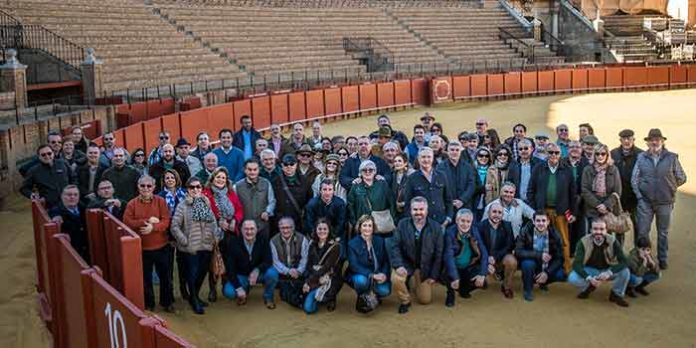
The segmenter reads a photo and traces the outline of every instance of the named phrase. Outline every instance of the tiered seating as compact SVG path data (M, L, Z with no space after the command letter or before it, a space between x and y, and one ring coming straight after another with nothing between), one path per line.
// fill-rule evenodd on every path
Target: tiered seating
M604 22L604 29L610 33L605 38L609 46L619 58L626 62L635 61L647 61L657 59L657 48L643 35L643 18L646 16L638 15L613 15L603 17Z
M95 49L95 55L104 62L105 90L110 91L118 91L143 87L215 79L231 79L236 77L245 76L237 67L184 34L157 16L140 1L134 0L122 0L99 2L84 0L21 0L12 2L9 6L3 2L3 9L14 14L25 24L39 24L84 47L91 47Z

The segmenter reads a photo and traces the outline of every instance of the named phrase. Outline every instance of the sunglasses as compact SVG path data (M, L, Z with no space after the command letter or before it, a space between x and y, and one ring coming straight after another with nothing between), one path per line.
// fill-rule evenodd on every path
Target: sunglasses
M309 157L312 155L307 153L306 153L302 153L297 156L299 157Z
M486 154L478 154L477 157L480 158L488 158L488 155Z
M138 186L141 188L152 188L155 186L151 184L139 184Z
M297 163L282 163L283 166L292 166L296 164Z
M338 155L342 157L347 157L350 155L347 153L339 153Z
M326 165L329 166L327 165L332 165L336 166L339 164L335 162L327 162Z
M366 168L361 171L363 172L375 172L375 169L371 168Z
M43 157L49 157L53 155L53 152L44 152L46 153L41 153L40 156Z
M162 140L166 140L170 138L167 136L160 136L159 139Z
M60 144L63 142L61 141L50 141L50 144Z
M505 157L509 156L509 154L505 152L501 152L496 155L498 156L507 156Z
M476 126L482 126L486 124L484 123L480 123L478 122L477 121Z
M144 157L144 154L142 153L138 153L134 154L134 157Z
M548 154L551 155L559 155L560 153L560 151L548 151Z
M568 129L560 129L557 131L562 132L568 132Z
M607 152L597 152L596 155L599 156L606 156L608 155Z
M199 183L199 185L189 185L188 188L191 189L202 189L202 187Z
M530 147L519 147L518 149L522 151L525 151L530 149Z

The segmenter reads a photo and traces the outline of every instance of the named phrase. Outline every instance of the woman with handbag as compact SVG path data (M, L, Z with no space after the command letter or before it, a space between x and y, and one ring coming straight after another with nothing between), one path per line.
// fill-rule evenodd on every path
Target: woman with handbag
M356 225L358 218L364 215L371 215L375 221L375 233L379 234L386 238L390 235L395 228L395 223L394 219L395 211L395 205L392 193L386 180L376 178L376 164L370 160L365 160L360 164L359 169L360 175L356 182L352 185L347 198L349 218L348 219L352 226Z
M341 261L340 263L341 250L339 238L332 239L329 222L321 217L318 221L311 237L311 242L309 250L307 267L305 273L305 283L302 290L306 294L304 305L304 311L308 314L316 313L319 303L326 303L327 309L330 313L336 309L336 297L342 286Z
M500 196L500 190L503 182L507 181L508 175L508 170L511 159L512 150L505 144L503 144L498 146L494 153L495 154L495 158L492 164L488 168L485 181L485 203L486 205L499 198Z
M363 215L358 220L356 224L357 235L349 242L348 251L349 268L347 278L359 297L355 308L361 312L366 312L376 309L377 303L373 300L389 296L391 292L391 283L389 277L391 267L387 252L386 241L380 236L374 234L375 223L371 215Z
M585 167L582 174L581 185L581 192L584 216L589 219L601 218L612 213L614 209L620 203L616 198L621 196L622 188L620 173L617 167L614 165L607 146L603 144L597 144L594 148L594 160L592 164ZM617 238L623 246L624 235L618 233Z
M210 273L208 278L210 291L207 299L211 302L217 301L217 287L218 279L225 274L225 267L221 267L218 254L222 253L225 266L228 266L228 257L224 257L226 250L229 250L228 245L233 235L237 235L237 226L240 224L243 217L243 208L237 195L233 190L227 169L223 167L218 167L210 175L203 193L209 200L211 204L211 209L219 226L224 233L223 240L214 247Z
M411 167L406 156L404 153L395 155L393 162L393 167L390 186L393 195L396 199L395 214L395 221L399 221L404 214L404 208L406 203L403 200L403 193L407 177L416 171Z
M181 257L185 272L184 279L190 292L188 299L194 313L199 314L204 314L203 303L199 297L199 291L209 267L214 244L222 238L222 232L218 226L209 201L202 193L203 188L199 178L193 177L187 181L187 196L177 207L173 217L170 229L177 243L177 254Z
M179 174L173 169L168 169L163 172L161 183L162 190L157 194L161 197L164 198L173 218L178 204L186 198L187 194L186 190L182 186L181 180ZM173 253L171 256L175 258L178 272L180 293L184 300L189 300L189 290L187 286L185 264L181 254L178 250L178 248L175 248L176 252L176 257ZM173 235L171 240L174 242ZM176 242L172 244L176 246Z

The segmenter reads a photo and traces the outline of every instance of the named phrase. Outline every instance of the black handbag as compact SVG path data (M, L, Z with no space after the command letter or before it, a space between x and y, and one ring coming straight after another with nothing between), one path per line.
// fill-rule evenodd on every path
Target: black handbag
M304 283L304 281L297 279L289 279L285 280L280 280L279 284L280 292L280 296L281 300L289 304L294 307L303 308L306 294L302 290Z
M357 297L355 308L358 313L367 314L372 312L376 309L379 304L378 298L374 290L373 283L371 280L370 289Z

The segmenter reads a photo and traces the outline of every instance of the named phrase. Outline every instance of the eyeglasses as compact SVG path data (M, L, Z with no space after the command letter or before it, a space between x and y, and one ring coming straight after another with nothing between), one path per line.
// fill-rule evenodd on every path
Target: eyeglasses
M139 184L138 186L141 188L152 188L155 186L151 184Z
M189 185L188 188L193 190L194 189L202 189L202 187L199 183L199 185Z
M560 151L548 151L548 154L551 155L559 155L560 153Z
M162 140L166 140L170 138L167 136L160 136L159 139Z
M608 155L607 152L597 152L596 155L599 156L606 156Z
M505 152L501 152L496 155L498 156L507 156L505 157L509 156L509 154Z
M488 155L486 154L477 154L477 157L480 158L488 158Z
M302 153L297 156L299 157L309 157L312 155L307 153L306 153Z
M347 157L350 155L347 153L339 153L338 155L341 157Z
M40 156L43 157L48 157L53 156L53 152L43 152L45 153L41 153Z
M144 157L144 154L142 153L138 153L134 154L134 157Z
M486 124L484 123L478 122L477 121L476 126L482 126Z
M360 171L364 172L375 172L375 169L371 168L365 168Z
M525 151L530 149L530 147L519 147L518 149L521 151Z

